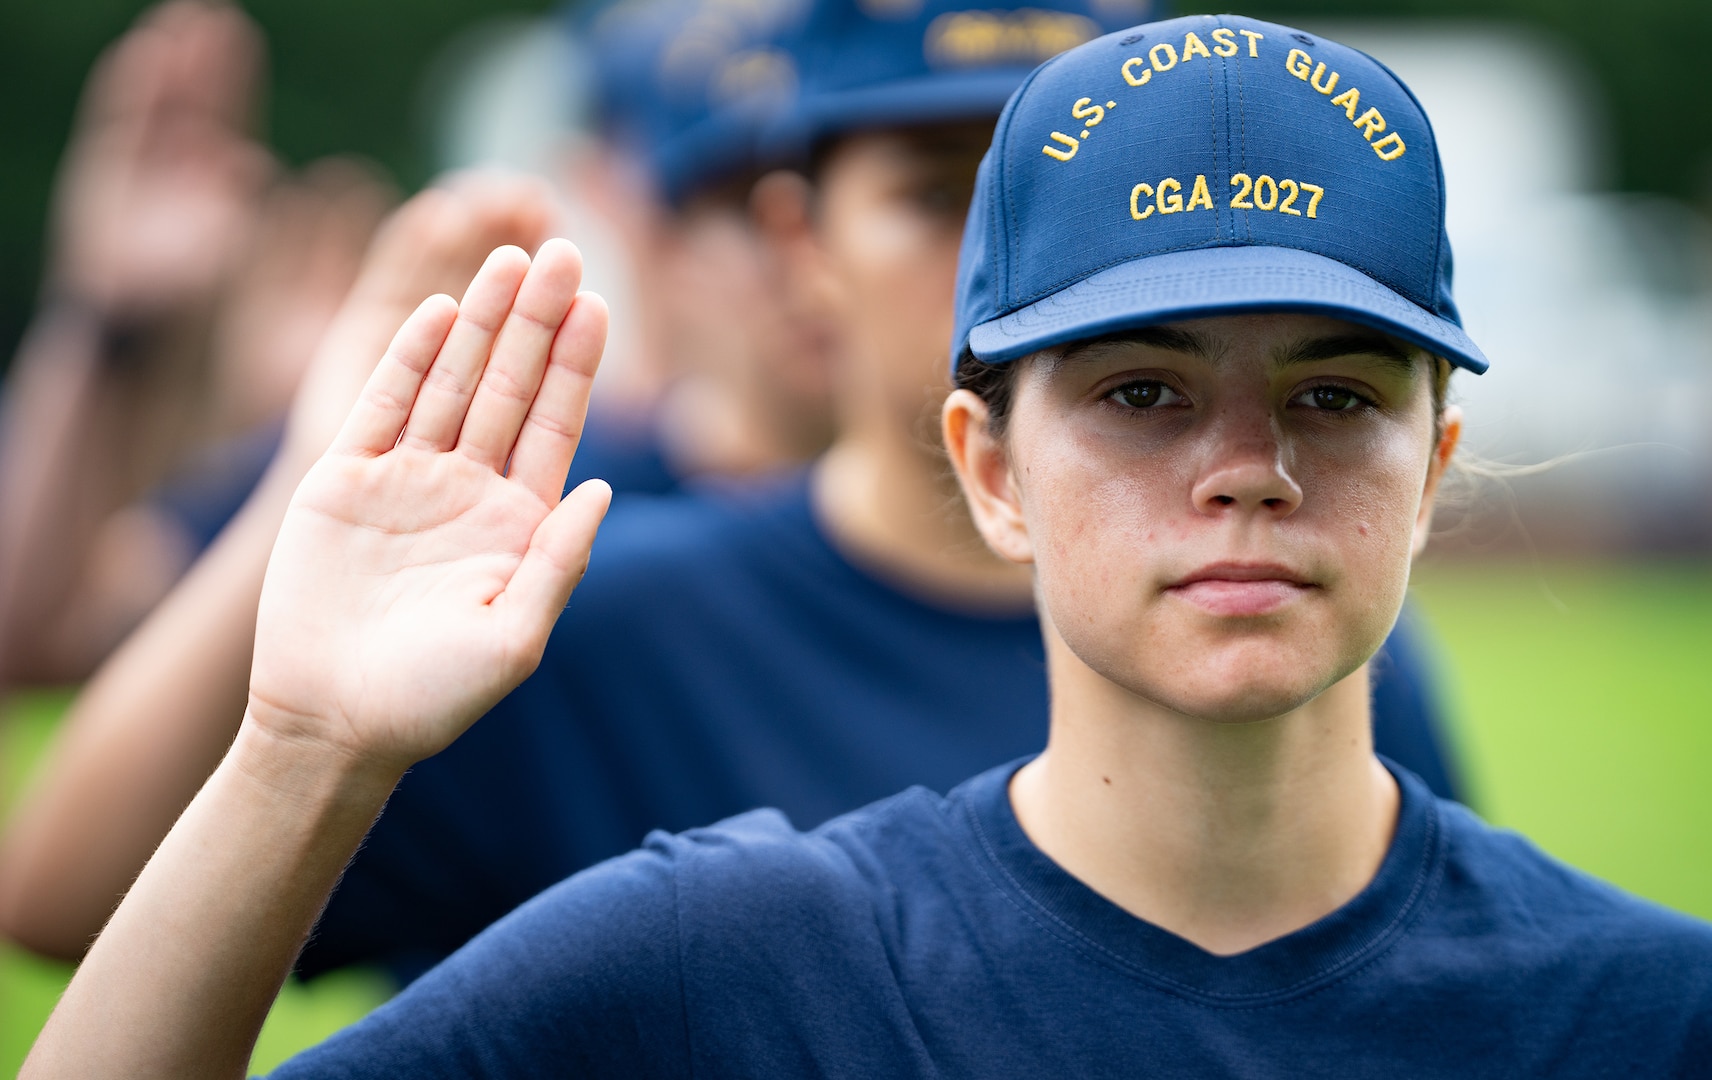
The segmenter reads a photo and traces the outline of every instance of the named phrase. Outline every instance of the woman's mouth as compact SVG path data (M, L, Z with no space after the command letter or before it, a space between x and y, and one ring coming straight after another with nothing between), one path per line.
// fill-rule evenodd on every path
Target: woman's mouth
M1278 564L1240 563L1222 563L1203 567L1167 587L1165 591L1215 616L1232 617L1256 617L1275 613L1318 587L1304 575Z

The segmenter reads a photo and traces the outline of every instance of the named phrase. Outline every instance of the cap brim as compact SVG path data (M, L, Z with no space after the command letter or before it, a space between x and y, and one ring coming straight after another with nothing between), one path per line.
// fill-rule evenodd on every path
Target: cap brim
M851 131L990 118L996 121L1011 95L1029 74L1030 68L1002 68L928 75L896 80L849 90L807 94L768 134L765 143L773 155L788 157L804 153L821 139Z
M1006 362L1049 347L1144 326L1208 316L1281 311L1327 315L1394 334L1478 375L1489 367L1486 357L1460 327L1414 304L1368 276L1328 257L1293 249L1264 246L1224 246L1143 257L1105 269L1013 313L974 326L967 343L975 358L992 363Z

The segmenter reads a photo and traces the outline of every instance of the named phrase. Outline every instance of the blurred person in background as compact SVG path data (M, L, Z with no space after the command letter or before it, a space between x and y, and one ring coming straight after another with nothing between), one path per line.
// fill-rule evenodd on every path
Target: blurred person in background
M268 151L249 134L264 65L260 34L235 7L199 0L177 0L149 11L96 63L56 185L43 303L8 377L0 423L0 686L77 681L86 676L170 588L259 477L277 441L277 428L308 356L353 277L360 254L391 196L364 168L340 161L319 162L299 177L279 175Z
M805 0L766 0L746 5L724 0L663 0L614 4L571 22L575 58L588 64L592 141L568 168L568 188L620 240L635 312L628 317L636 332L630 395L591 412L592 432L627 432L635 446L650 446L664 473L674 478L755 477L803 465L824 450L832 437L831 366L824 329L784 305L783 270L750 212L748 195L759 175L749 129L795 89L795 71L773 43L801 18Z
M231 528L156 616L147 622L80 695L0 846L0 930L45 955L75 957L229 738L229 708L242 704L255 602L273 531L292 487L332 434L314 418L341 414L384 343L370 328L395 321L430 290L459 295L487 250L510 242L531 251L561 214L542 183L466 175L402 211L370 253L364 276L327 339L267 479L260 475L280 441L278 424L255 439L248 470L226 468L213 486L169 483L150 502L179 506L209 539L236 515ZM822 355L779 314L763 244L741 209L750 176L721 191L629 186L642 143L612 147L611 166L578 172L603 192L603 203L645 248L635 261L658 272L698 278L673 293L682 303L648 305L652 325L670 327L670 373L644 394L612 395L625 404L590 415L575 478L598 474L625 495L671 492L687 477L754 473L800 464L824 446L828 419ZM702 112L664 103L649 114L660 144ZM679 421L656 424L660 388L689 383ZM313 338L276 334L266 341L271 356L312 353ZM228 303L235 316L292 316L292 304ZM700 425L689 397L709 399L720 423ZM757 378L757 362L792 367L772 383ZM291 381L259 379L236 389L291 388ZM316 309L299 302L300 327Z

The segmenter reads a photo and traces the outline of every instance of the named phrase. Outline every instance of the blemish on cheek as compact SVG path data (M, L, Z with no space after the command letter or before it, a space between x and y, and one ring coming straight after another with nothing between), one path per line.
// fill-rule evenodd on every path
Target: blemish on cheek
M1102 776L1102 779L1105 784L1109 786L1112 783L1109 777Z
M1364 536L1368 535L1368 527L1364 524L1358 526L1358 530L1360 535Z

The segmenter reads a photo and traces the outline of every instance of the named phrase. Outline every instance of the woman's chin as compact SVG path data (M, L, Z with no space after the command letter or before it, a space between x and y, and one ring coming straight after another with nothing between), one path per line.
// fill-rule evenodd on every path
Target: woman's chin
M1252 656L1233 663L1221 663L1217 657L1204 657L1176 668L1167 678L1141 679L1129 689L1183 716L1220 724L1247 724L1276 718L1306 705L1349 673L1342 666L1317 657L1318 663L1295 657L1270 664Z

